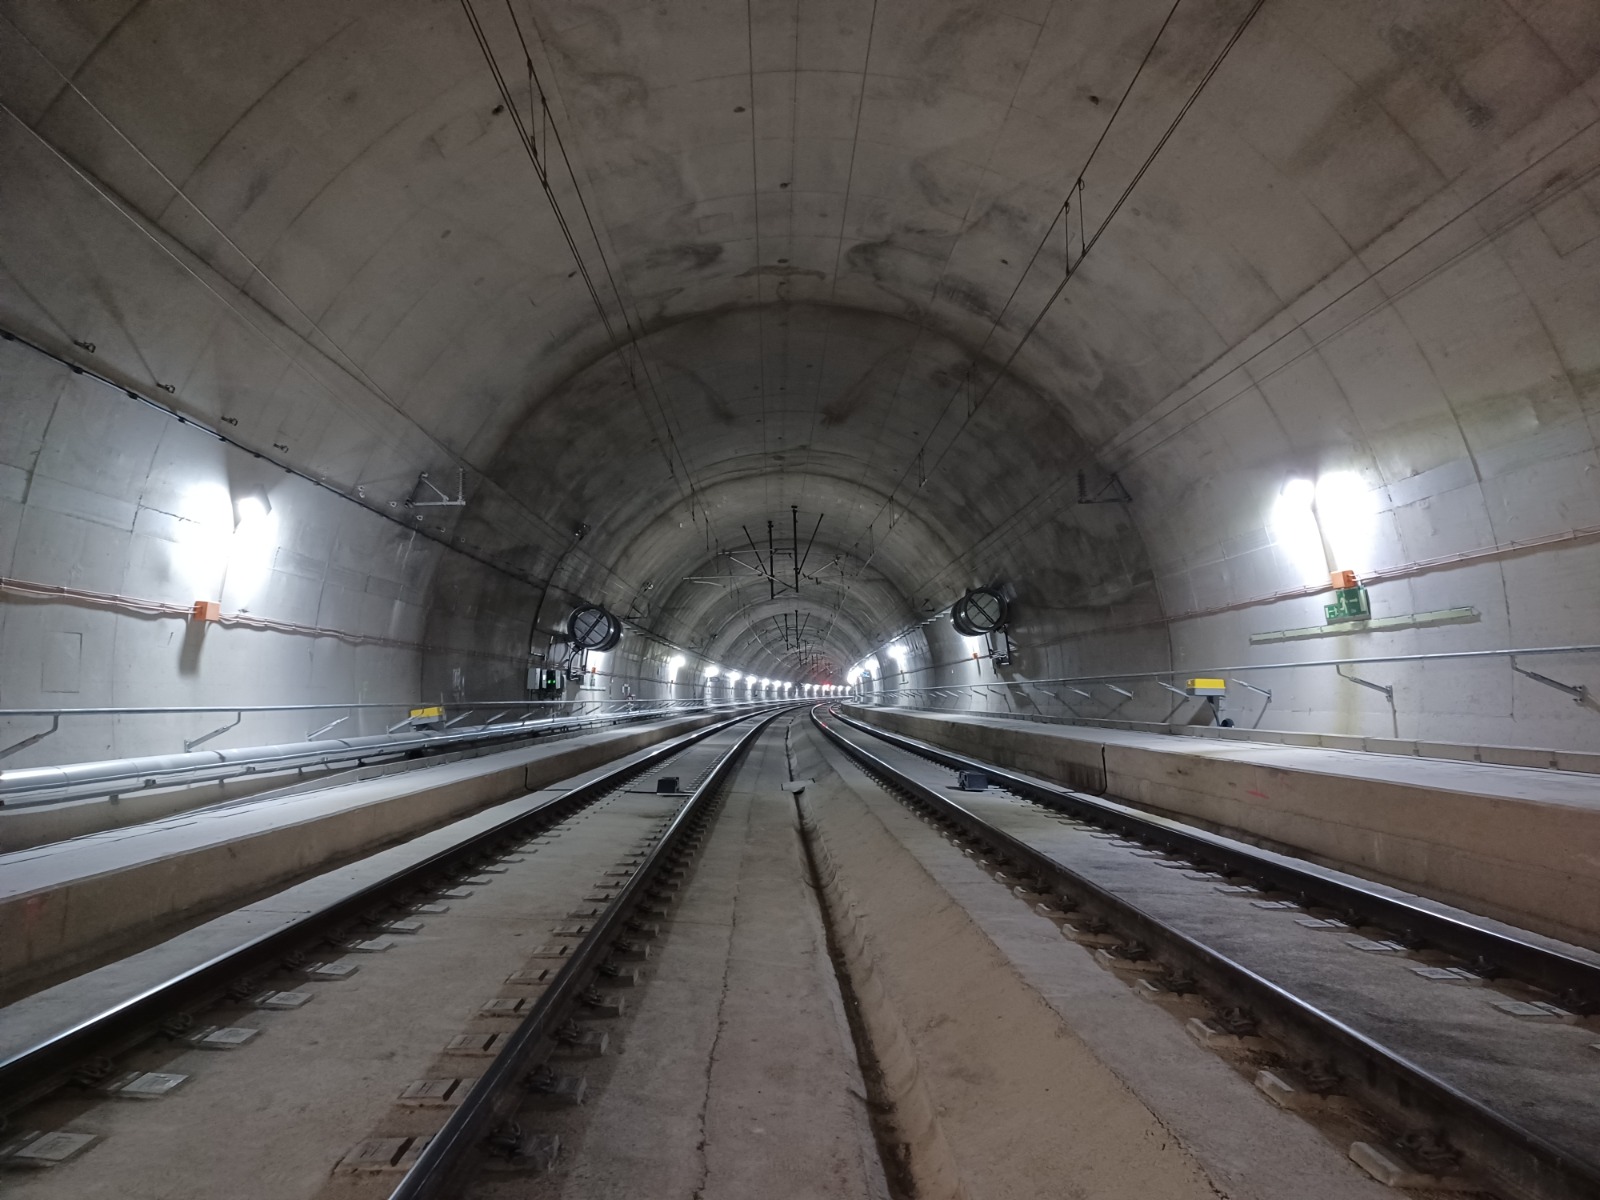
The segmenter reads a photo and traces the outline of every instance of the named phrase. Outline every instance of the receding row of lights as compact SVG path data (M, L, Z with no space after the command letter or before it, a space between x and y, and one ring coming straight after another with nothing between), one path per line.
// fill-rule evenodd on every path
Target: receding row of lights
M807 683L798 685L790 681L782 681L748 675L738 671L725 671L715 665L705 667L705 678L709 681L720 677L728 682L730 687L735 687L743 680L747 689L793 691L801 695L828 695L843 694L846 689L835 685Z

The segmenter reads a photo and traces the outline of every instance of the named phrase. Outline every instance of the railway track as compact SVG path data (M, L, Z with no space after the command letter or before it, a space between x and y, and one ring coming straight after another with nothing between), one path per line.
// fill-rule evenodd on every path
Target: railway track
M945 830L1007 885L1034 896L1037 907L1145 996L1183 1016L1196 1039L1234 1057L1270 1098L1354 1135L1350 1154L1377 1177L1398 1186L1493 1191L1509 1197L1569 1200L1600 1195L1600 1056L1585 1018L1600 997L1600 965L1581 952L1485 923L1356 879L910 739L818 707L811 719L827 739L925 819ZM962 791L961 772L981 776Z
M1318 1164L1308 1195L1369 1196L1344 1153L1396 1186L1495 1193L1510 1200L1565 1200L1596 1195L1599 1055L1584 1016L1597 958L1330 871L875 729L818 707L743 717L666 743L375 855L289 928L239 946L0 1062L8 1147L50 1130L99 1136L77 1162L7 1177L20 1200L202 1199L221 1194L348 1200L658 1195L884 1197L940 1194L966 1171L1008 1172L1012 1191L1113 1177L1164 1195L1280 1196L1297 1165ZM1074 1007L1104 993L1134 1010L1113 1017L1122 1043L1152 1037L1225 1131L1197 1151L1159 1088L1131 1097L1084 1031ZM156 1105L121 1103L183 1073L192 1078ZM1100 1146L1082 1134L1113 1110L1124 1133ZM1209 1152L1232 1183L1203 1182ZM985 773L980 790L960 790L961 771ZM1271 1129L1292 1148L1255 1151ZM194 1049L250 1046L221 1060Z
M419 1059L432 1063L394 1096L401 1126L337 1131L348 1144L334 1175L367 1194L420 1198L455 1194L463 1178L489 1163L525 1170L546 1167L556 1150L553 1140L519 1126L520 1110L561 1100L574 1085L547 1061L604 1047L605 1033L586 1020L619 1012L657 929L652 920L669 906L728 773L780 710L721 723L494 810L505 819L472 818L426 836L438 849L343 893L284 929L227 950L199 968L184 971L0 1061L0 1109L9 1119L4 1151L14 1156L45 1139L34 1166L88 1152L72 1169L88 1169L101 1153L125 1169L112 1147L122 1137L59 1136L51 1128L97 1104L138 1096L160 1096L185 1077L160 1069L182 1050L243 1045L263 1030L243 1015L302 1007L312 996L343 989L342 1007L380 1011L377 999L362 999L362 973L372 979L393 952L423 954L420 927L479 890L508 897L513 910L472 928L471 956L450 958L448 941L434 941L432 970L476 971L503 983L462 1031ZM25 1196L34 1187L49 1195L51 1170L10 1176ZM306 1043L317 1044L312 1017L331 1001L278 1019L302 1024ZM549 941L533 948L513 940L542 923L550 922ZM292 1081L306 1068L287 1059L278 1071ZM306 1169L326 1179L326 1159ZM385 1015L400 1037L410 1026ZM352 1062L372 1056L355 1046Z

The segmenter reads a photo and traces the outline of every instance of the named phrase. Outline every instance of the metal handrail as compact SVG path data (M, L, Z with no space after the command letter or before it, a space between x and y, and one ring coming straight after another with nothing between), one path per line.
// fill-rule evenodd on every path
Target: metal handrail
M1226 666L1198 666L1158 670L1016 680L1002 679L972 683L954 683L915 688L878 688L878 694L912 693L936 690L992 686L996 683L1041 685L1136 680L1160 680L1188 674L1220 674L1417 661L1433 661L1589 653L1600 652L1600 644L1579 644L1567 646L1536 647L1366 656L1293 662L1257 663ZM942 665L946 667L958 666L972 660L961 659ZM929 667L917 670L931 670L939 668Z
M554 727L567 729L595 727L623 717L636 720L691 711L709 712L771 708L789 702L772 700L684 707L645 707L634 701L634 707L584 719L556 716L531 718L497 725L461 728L449 732L419 731L400 736L384 735L114 759L0 771L0 807L9 808L89 796L138 791L156 787L215 781L251 774L354 762L365 763L415 753L431 753L517 739Z
M700 702L690 698L636 699L632 699L522 700L350 702L341 703L329 702L269 705L143 706L70 707L62 708L0 708L0 718L23 716L127 716L347 710L374 710L439 706L447 709L468 710L476 708L523 708L568 705L614 704L619 705L650 703L691 704Z

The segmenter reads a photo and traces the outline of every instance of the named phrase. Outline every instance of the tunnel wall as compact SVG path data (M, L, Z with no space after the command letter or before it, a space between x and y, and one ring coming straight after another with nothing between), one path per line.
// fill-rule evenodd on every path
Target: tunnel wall
M0 341L0 576L0 708L38 708L413 701L418 697L426 591L440 549L362 509L220 443L217 439L10 341ZM7 767L183 750L182 743L232 719L224 714L67 718L54 735L0 760ZM251 714L208 747L294 741L340 713ZM293 623L300 631L192 622L186 615L196 600L218 601L224 617ZM0 743L8 745L49 727L48 717L0 718ZM395 719L393 711L357 715L338 727L341 733L378 733ZM235 498L247 498L246 520L236 526ZM71 595L36 593L31 586L70 590Z
M517 579L458 556L440 567L433 585L427 617L428 643L442 648L425 656L422 665L423 693L431 699L449 702L487 697L521 698L526 692L529 668L559 661L565 652L564 634L566 618L578 603L596 603L581 577L565 572L555 563L549 588ZM625 625L623 636L613 651L588 653L585 662L594 669L583 682L568 681L561 698L573 703L623 700L628 696L641 700L729 699L726 688L707 687L704 671L710 660L635 625ZM674 670L675 657L684 661Z
M1591 124L1576 134L1559 109L1462 177L1442 205L1459 219L1426 210L1390 229L1136 421L1107 432L1106 460L1132 498L1126 507L1149 550L1158 606L1099 620L1097 630L1075 631L1035 595L1019 594L1014 617L1019 659L1011 672L982 663L985 683L1163 670L1158 645L1167 642L1176 676L1221 670L1272 692L1271 699L1231 682L1222 713L1243 727L1493 745L1589 749L1600 743L1600 705L1514 671L1508 651L1597 644L1600 634L1600 189L1589 159L1598 139ZM1188 720L1197 714L1151 680L1112 680L1130 699L1095 681L1078 683L1087 699L1057 687L974 691L939 703L1092 719ZM1368 587L1374 623L1327 628L1328 574L1351 569ZM1516 657L1515 665L1573 688L1600 689L1600 653ZM905 686L975 682L978 670L951 640ZM1259 670L1262 666L1378 657L1408 660ZM1039 506L1025 536L1049 529L1062 510ZM1478 659L1424 658L1488 650Z

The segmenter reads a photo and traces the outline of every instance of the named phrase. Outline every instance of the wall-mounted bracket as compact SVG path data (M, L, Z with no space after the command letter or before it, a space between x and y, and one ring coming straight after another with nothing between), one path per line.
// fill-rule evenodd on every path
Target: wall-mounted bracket
M1075 687L1068 686L1066 690L1070 691L1082 698L1086 700L1093 700L1092 695L1088 692Z
M1262 688L1242 680L1232 677L1231 682L1239 686L1263 696L1266 700L1270 702L1273 694L1271 689Z
M1191 698L1189 693L1183 689L1174 686L1158 680L1158 686L1176 695L1185 699Z
M185 740L183 744L186 752L191 751L202 744L239 725L242 721L242 712L236 712L234 719L231 723L220 726L191 740Z
M1103 683L1098 685L1127 699L1132 699L1135 695L1130 691L1126 690L1110 683Z
M323 734L348 720L350 716L346 715L338 718L319 728L308 734L306 740L311 741L315 740Z
M1079 470L1077 474L1078 490L1077 503L1082 504L1131 503L1132 499L1131 495L1120 481L1116 474L1112 473L1098 490L1091 494L1088 489L1086 472Z
M1513 661L1509 664L1515 672L1568 695L1578 704L1583 705L1589 703L1590 695L1586 685L1569 685L1533 671L1522 668Z
M1011 666L1014 660L1014 647L1009 635L1009 626L1002 625L997 631L1002 641L1001 647L996 648L995 635L992 631L986 638L986 644L989 650L989 656L995 666Z
M458 468L456 495L452 497L435 485L426 471L420 473L411 495L406 502L406 508L431 507L464 507L466 502L464 498L464 468ZM418 498L418 493L425 488L437 498Z
M1336 667L1336 672L1341 678L1369 689L1383 693L1389 701L1393 703L1393 686L1380 684L1345 673L1340 667Z
M25 738L11 745L0 750L0 758L19 752L36 744L58 731L60 722L60 714L53 714L51 728Z

